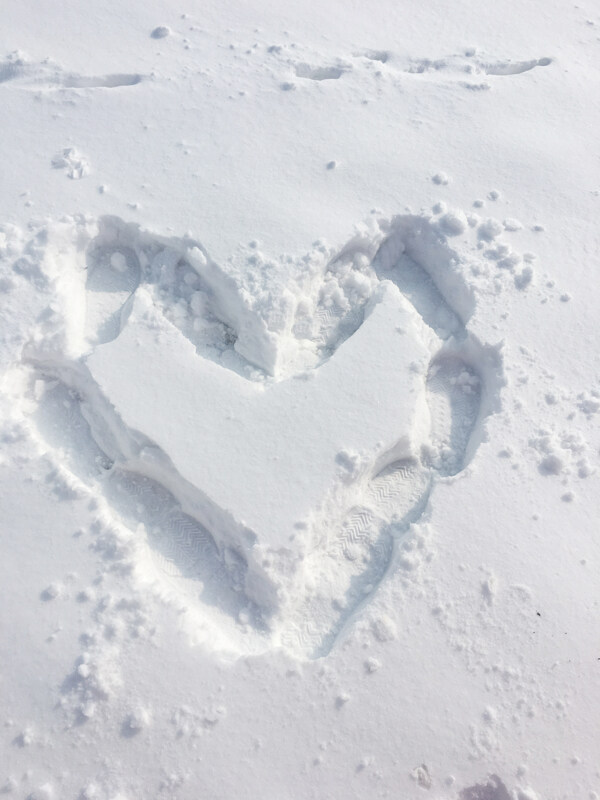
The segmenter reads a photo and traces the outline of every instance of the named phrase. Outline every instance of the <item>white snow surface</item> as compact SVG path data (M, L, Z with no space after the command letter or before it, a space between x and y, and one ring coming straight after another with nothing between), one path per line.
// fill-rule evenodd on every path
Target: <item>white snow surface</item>
M600 16L598 5L516 0L361 4L248 0L242 3L89 0L87 4L3 0L0 30L0 146L0 791L8 797L70 800L384 798L451 800L592 800L600 798L600 537L600 341L597 333L600 171L598 160Z

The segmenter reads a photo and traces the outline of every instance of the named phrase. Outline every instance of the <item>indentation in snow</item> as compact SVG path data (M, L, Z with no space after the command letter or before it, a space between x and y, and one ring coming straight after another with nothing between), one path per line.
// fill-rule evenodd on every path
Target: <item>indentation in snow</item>
M288 269L286 280L269 278L268 259L253 242L243 271L248 285L260 274L263 287L246 289L241 276L216 264L197 241L156 236L114 218L60 225L49 236L43 270L57 297L52 315L42 322L25 352L31 366L23 379L36 389L30 432L53 454L64 490L100 498L103 510L96 542L96 552L120 565L137 564L137 577L156 575L169 594L193 603L188 625L217 608L221 646L251 651L279 644L302 658L327 654L346 625L378 587L396 558L400 570L414 569L412 554L398 543L424 513L437 482L460 472L476 452L485 416L497 408L501 375L498 349L480 343L467 329L476 298L463 273L464 260L446 241L463 219L459 211L443 225L419 216L401 216L358 234L336 253L320 245Z

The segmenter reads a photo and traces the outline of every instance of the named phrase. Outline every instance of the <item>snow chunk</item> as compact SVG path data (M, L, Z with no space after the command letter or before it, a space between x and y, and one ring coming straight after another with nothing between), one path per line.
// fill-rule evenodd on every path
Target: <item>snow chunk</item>
M439 223L442 230L448 235L453 236L461 234L466 231L468 224L466 216L462 211L458 210L449 211L441 217Z
M153 29L151 33L151 37L155 39L160 39L168 37L171 33L171 29L167 26L161 25Z
M489 218L479 225L478 231L479 237L485 240L491 241L502 233L504 229L502 224L496 218Z
M33 792L28 795L28 800L53 800L56 795L53 786L48 782L43 784L36 788Z
M365 669L369 674L373 673L377 671L381 668L381 662L377 658L371 657L365 661Z
M374 635L377 640L381 642L391 641L397 637L397 627L394 621L387 614L383 614L373 620L371 627Z
M70 147L65 149L56 155L52 160L52 166L56 169L64 169L68 178L75 180L81 179L90 173L90 166L87 158L74 148Z
M53 600L59 598L64 595L65 589L63 585L59 582L53 582L46 587L41 594L41 598L46 601Z
M557 475L561 473L565 466L564 460L554 453L550 453L541 460L539 467L541 473L547 475Z
M146 708L136 708L127 714L122 726L122 731L125 736L133 736L139 733L150 725L151 721L151 714Z
M515 232L522 229L523 227L522 223L518 220L513 218L508 218L503 221L503 223L505 230L511 232Z

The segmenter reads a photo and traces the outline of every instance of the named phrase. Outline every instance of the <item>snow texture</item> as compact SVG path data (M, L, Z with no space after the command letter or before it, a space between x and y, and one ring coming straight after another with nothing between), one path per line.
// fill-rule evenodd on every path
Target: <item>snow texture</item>
M594 156L598 123L598 16L593 8L502 0L483 9L470 0L447 5L384 2L373 8L339 3L149 3L91 0L86 7L6 0L0 34L0 90L4 115L0 201L0 730L0 792L8 797L85 800L149 798L389 798L447 800L597 800L600 795L596 731L600 700L597 644L600 405L595 267L600 173Z

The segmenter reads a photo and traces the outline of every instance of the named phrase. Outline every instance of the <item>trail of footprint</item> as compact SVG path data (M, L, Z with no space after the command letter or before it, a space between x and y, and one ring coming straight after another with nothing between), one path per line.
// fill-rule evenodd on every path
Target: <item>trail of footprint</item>
M416 459L404 459L392 463L377 474L369 484L367 495L370 501L378 507L381 515L385 518L399 517L403 519L407 517L412 509L416 508L427 489L429 480Z
M436 445L436 451L433 456L432 465L442 476L454 475L462 470L467 456L469 442L478 418L481 399L481 382L479 376L460 357L449 355L435 358L430 367L427 380L428 393L431 418L431 436Z
M194 346L200 355L248 377L255 370L234 348L238 334L220 318L213 307L213 292L184 254L190 243L180 240L170 240L141 235L137 226L124 223L116 217L105 217L100 220L98 236L89 245L86 256L88 273L85 335L94 345L113 340L119 333L127 307L127 301L140 285L149 291L154 305Z
M491 64L483 64L483 69L488 75L507 76L521 74L540 66L544 67L549 65L553 62L551 58L544 57L527 61L515 62L499 62Z
M464 80L470 76L485 74L491 76L512 76L524 73L539 67L546 67L553 62L553 58L545 57L521 61L502 61L490 62L484 61L472 51L462 55L453 55L436 59L430 59L426 58L411 60L403 71L408 74L418 75L435 74L448 74L459 81L467 88L485 88L483 85Z
M404 252L399 257L392 271L388 273L376 263L375 266L379 279L387 278L393 281L404 295L409 299L426 324L433 329L440 338L446 339L450 336L459 334L464 331L464 326L456 314L444 299L441 293L430 276L423 267Z
M316 81L332 80L339 79L349 69L346 67L326 66L312 67L308 64L302 63L296 65L295 70L296 76L300 78Z
M95 442L88 424L81 412L81 396L59 380L40 376L35 386L35 392L39 397L32 418L42 439L58 455L63 466L86 484L90 484L101 476L102 472L111 468L112 462Z
M195 519L183 511L179 503L165 487L148 477L127 470L115 469L103 480L102 489L105 497L128 527L135 530L141 522L144 526L150 547L156 563L168 582L179 591L185 585L206 604L218 608L235 620L242 612L249 614L251 609L254 624L260 627L260 612L244 593L247 565L239 555L230 549L222 554L210 532Z
M385 64L390 59L391 55L390 51L380 50L368 50L363 53L363 56L369 60Z
M308 581L278 618L272 639L301 657L325 656L392 567L399 542L424 513L435 481L459 473L468 459L480 413L482 386L480 377L461 355L468 353L465 324L453 309L459 308L468 321L469 299L452 273L450 291L444 281L450 272L443 267L453 254L440 249L423 221L410 227L413 237L423 237L429 244L422 251L410 246L403 227L394 228L369 266L372 281L393 280L431 329L448 341L432 360L424 380L431 421L431 444L417 457L395 461L374 473L342 520L322 533L322 540L306 558ZM197 597L225 613L230 620L247 619L255 634L265 632L259 609L250 602L244 591L247 566L242 556L225 547L220 549L209 531L184 511L181 505L163 485L132 470L116 467L104 451L113 451L101 436L96 443L90 429L85 400L79 393L47 373L39 376L38 406L34 418L38 434L64 468L106 499L119 521L134 532L142 523L156 562L177 593ZM135 226L107 222L87 252L87 303L86 336L93 345L107 342L119 335L127 302L140 283L155 289L154 303L191 340L196 331L189 320L208 322L210 300L199 274L191 267L184 249L141 233ZM361 325L365 300L341 298L339 305L320 303L315 307L311 337L318 346L334 349Z
M55 461L85 485L92 495L102 494L116 514L119 522L135 532L142 523L156 564L167 580L180 592L187 587L194 597L200 596L203 602L218 609L235 620L242 611L257 628L261 627L260 613L243 591L247 566L241 557L232 551L221 553L209 531L183 511L180 504L164 486L146 476L115 467L112 461L97 444L84 413L85 401L79 393L56 378L39 373L33 380L37 397L37 406L31 417L38 441Z
M85 76L73 74L66 75L59 83L66 88L113 88L133 86L139 84L142 80L141 74L132 74L119 73L100 76Z
M313 341L330 355L357 331L364 319L364 307L355 307L346 311L334 305L327 306L319 305L316 310L314 317L317 327L317 332L313 336Z
M92 76L88 76L66 72L59 66L48 61L44 63L32 63L17 54L14 54L0 64L0 84L14 81L26 88L65 88L84 89L129 87L139 84L143 79L143 75L136 73L120 73Z
M407 459L392 463L377 474L368 484L364 506L352 508L340 527L332 544L325 552L325 569L321 568L321 580L311 594L291 615L281 636L282 643L293 652L315 658L327 655L344 629L365 601L380 585L392 563L395 550L412 525L420 520L425 510L436 478L454 475L464 467L469 445L478 418L481 398L480 378L459 356L440 356L431 363L427 379L427 396L432 422L431 436L433 448L423 460ZM347 586L342 596L338 594L340 585ZM314 564L314 572L318 573L320 565Z

